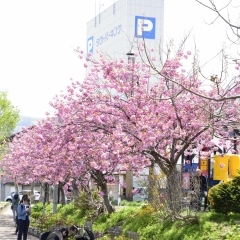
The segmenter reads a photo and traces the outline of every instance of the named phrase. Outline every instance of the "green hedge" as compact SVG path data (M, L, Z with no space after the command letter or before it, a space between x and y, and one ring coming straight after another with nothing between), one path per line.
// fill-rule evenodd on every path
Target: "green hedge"
M209 199L211 206L211 208L215 210L216 212L225 214L233 212L234 213L240 213L240 176L235 176L231 181L224 183L220 183L210 189L209 194Z

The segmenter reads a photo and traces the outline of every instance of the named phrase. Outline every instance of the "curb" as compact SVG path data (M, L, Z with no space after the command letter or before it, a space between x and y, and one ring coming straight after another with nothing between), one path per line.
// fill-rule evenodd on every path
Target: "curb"
M40 238L41 232L39 230L32 228L29 227L28 232L29 234L35 237Z
M10 206L10 203L7 202L3 204L4 205L0 207L0 212L1 212L6 209L7 206Z

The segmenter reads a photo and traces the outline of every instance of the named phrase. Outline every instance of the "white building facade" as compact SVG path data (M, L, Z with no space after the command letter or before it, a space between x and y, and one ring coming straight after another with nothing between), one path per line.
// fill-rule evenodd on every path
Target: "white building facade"
M152 48L159 52L163 45L163 38L164 0L118 0L105 10L97 15L87 23L87 53L91 53L97 60L97 52L102 52L104 53L113 59L127 59L127 53L138 53L138 46L142 43L143 37L148 49ZM114 200L119 200L119 195L121 195L122 190L119 185L126 182L126 174L119 175L115 175L116 181L115 187L110 191ZM143 172L140 179L135 177L133 179L133 187L139 187L142 181L147 181L148 173ZM140 58L135 61L141 61Z
M159 49L159 45L162 50L163 36L164 0L118 0L105 10L97 15L87 23L87 52L94 55L98 51L104 52L114 59L126 58L126 54L130 51L137 53L137 44L144 38L146 42L147 48Z

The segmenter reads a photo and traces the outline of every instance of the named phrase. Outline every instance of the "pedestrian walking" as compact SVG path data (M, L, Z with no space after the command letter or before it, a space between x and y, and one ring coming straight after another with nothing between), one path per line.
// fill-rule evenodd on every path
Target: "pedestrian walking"
M17 208L19 204L20 200L19 193L17 192L15 192L12 198L12 202L11 207L13 214L13 221L16 222L17 210Z
M206 177L202 175L202 171L200 169L196 169L196 174L190 181L191 186L191 190L192 190L194 195L195 195L195 206L197 211L199 211L201 207L201 203L203 198L204 200L204 210L206 210L207 202L207 181ZM194 200L193 203L191 204L194 204Z

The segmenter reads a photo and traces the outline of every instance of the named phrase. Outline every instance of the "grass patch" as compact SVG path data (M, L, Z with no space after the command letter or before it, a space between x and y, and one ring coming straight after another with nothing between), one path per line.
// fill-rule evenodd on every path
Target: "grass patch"
M240 220L240 214L233 214L233 213L226 215L213 212L204 212L198 213L199 219L199 223L184 225L182 221L175 221L167 220L163 221L149 205L128 203L126 202L122 206L118 206L116 212L110 215L108 214L102 214L93 224L93 229L103 233L105 232L111 227L121 226L123 230L122 236L113 238L116 240L119 239L123 240L127 239L127 233L130 231L139 233L141 240L153 239L170 240L219 240L224 239L239 240L240 230L240 225L236 225L234 222ZM52 205L47 205L46 210L46 215L42 217L41 208L41 204L36 204L33 209L32 214L32 219L31 224L38 222L38 226L42 225L42 229L46 229L57 224L63 224L69 226L73 224L76 224L80 226L84 224L84 218L82 209L76 209L72 203L65 206L59 205L57 214L52 214ZM105 236L100 239L109 239L109 236Z

